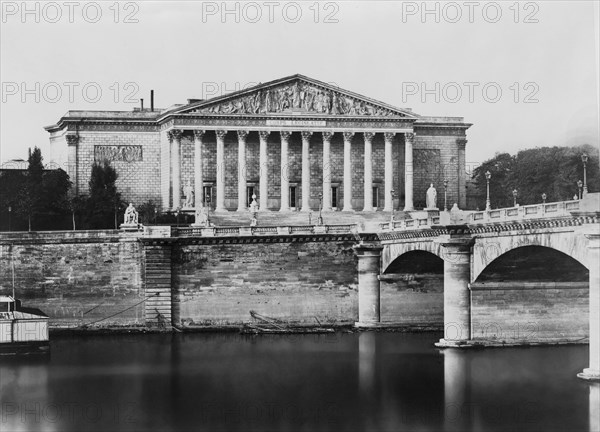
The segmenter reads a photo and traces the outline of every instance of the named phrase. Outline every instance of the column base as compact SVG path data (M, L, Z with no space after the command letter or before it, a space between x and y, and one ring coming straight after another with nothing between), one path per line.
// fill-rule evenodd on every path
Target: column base
M410 207L406 206L403 211L414 211L414 207Z
M589 368L584 368L582 372L577 374L578 378L590 381L600 381L600 370L597 370Z
M289 208L280 208L279 212L291 212L291 209Z
M434 343L435 346L441 348L472 348L482 346L479 344L473 343L473 341L467 340L447 340L443 338L438 341L439 342Z
M247 212L248 210L247 208L243 207L241 208L237 208L237 210L235 211L240 212Z
M381 327L381 323L377 321L370 321L368 322L356 322L354 323L354 327L359 328L376 328Z
M214 212L216 213L221 212L228 212L230 211L225 208L215 208Z
M302 207L300 211L303 212L311 212L312 210L311 208L307 207Z
M355 210L351 208L347 208L345 207L340 211L345 212L355 212Z
M373 207L366 207L361 211L366 212L373 212L375 211Z

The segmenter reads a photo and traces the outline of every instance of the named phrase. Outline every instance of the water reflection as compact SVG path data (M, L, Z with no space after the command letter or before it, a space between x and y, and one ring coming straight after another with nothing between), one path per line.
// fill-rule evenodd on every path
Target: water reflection
M250 431L257 430L464 431L545 430L600 431L600 386L578 380L573 377L588 362L587 346L576 346L518 349L514 348L476 351L436 350L432 345L441 335L433 333L411 334L364 332L356 334L251 337L232 334L209 335L201 334L53 338L51 358L46 362L32 363L28 360L0 364L0 385L2 409L0 430L30 430L93 431L118 430L171 430Z

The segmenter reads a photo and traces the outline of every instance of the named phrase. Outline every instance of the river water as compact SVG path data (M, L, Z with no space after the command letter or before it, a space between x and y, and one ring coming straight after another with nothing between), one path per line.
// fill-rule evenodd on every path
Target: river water
M587 367L588 347L583 345L554 347L510 348L463 351L435 349L432 344L442 335L434 333L389 333L364 332L314 335L162 334L103 336L93 335L52 337L50 359L0 360L1 431L168 431L172 430L207 431L323 430L332 431L595 431L599 430L600 386L576 379L576 373Z

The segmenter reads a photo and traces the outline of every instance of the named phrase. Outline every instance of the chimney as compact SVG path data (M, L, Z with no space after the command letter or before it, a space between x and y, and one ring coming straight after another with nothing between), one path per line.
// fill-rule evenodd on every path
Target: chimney
M154 112L154 90L151 90L150 95L150 111Z
M144 100L142 97L140 100L141 104L141 109L140 109L143 113L144 109Z

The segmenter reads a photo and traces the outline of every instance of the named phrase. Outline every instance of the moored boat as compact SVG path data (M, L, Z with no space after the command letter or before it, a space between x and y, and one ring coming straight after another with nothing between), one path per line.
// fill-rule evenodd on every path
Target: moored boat
M10 296L0 296L0 355L15 355L38 354L45 354L49 353L49 343L48 316L38 309L23 307L20 301Z

